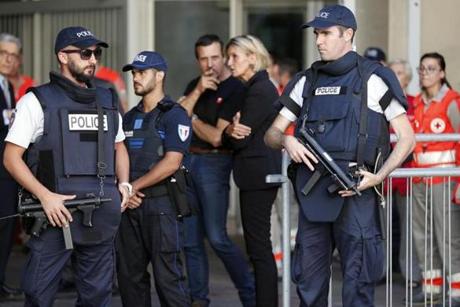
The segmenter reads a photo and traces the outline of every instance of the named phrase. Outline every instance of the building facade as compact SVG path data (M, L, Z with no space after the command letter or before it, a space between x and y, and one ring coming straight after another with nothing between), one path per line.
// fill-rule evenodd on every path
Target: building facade
M217 33L225 40L235 35L249 33L260 37L270 52L280 57L288 57L296 59L301 67L305 67L318 58L312 31L302 31L299 26L305 21L312 18L323 5L338 2L351 8L356 14L358 21L358 29L355 41L357 51L362 52L367 46L377 46L386 51L389 59L400 58L408 59L413 65L414 72L421 54L425 52L438 51L446 57L449 79L454 88L460 89L460 75L454 71L460 61L456 55L460 42L450 38L450 33L460 26L460 20L455 15L460 6L457 0L355 0L327 1L301 0L86 0L8 1L0 0L0 31L15 34L24 41L24 73L31 75L40 82L47 81L49 69L58 69L53 50L53 41L60 28L71 25L82 25L91 29L112 46L103 54L102 63L119 71L123 64L131 61L139 50L154 49L164 54L170 65L167 81L167 89L173 98L179 98L188 81L197 74L193 48L195 40L201 35L207 33ZM415 77L410 88L413 93L418 90L418 81ZM136 103L136 97L130 91L128 100L132 106ZM129 76L124 76L129 83Z

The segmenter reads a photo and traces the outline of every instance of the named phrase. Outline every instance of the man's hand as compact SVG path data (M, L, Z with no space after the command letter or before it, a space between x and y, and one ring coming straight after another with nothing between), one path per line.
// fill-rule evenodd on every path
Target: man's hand
M120 184L118 184L118 189L120 193L122 196L121 208L121 212L123 212L126 210L127 206L127 204L131 195L130 196L130 192L128 186Z
M194 108L201 95L208 89L213 90L217 90L219 82L220 82L216 76L216 74L211 68L204 72L201 76L197 84L193 90L185 96L180 98L178 101L181 105L186 110L189 117L191 117L194 112Z
M145 196L144 194L138 191L134 191L133 195L130 197L127 203L127 208L132 209L139 208L142 203L143 199Z
M135 182L132 184L133 188L133 192L130 196L126 206L128 207L126 208L133 209L137 208L142 204L143 198L146 196L141 192L140 192L138 187Z
M286 150L290 156L292 160L298 163L302 163L306 164L308 168L312 171L315 169L312 163L313 161L315 164L319 162L314 155L294 137L289 135L284 136L284 141L283 145Z
M241 116L240 112L237 112L233 118L233 120L232 124L228 125L226 129L226 134L236 139L243 139L251 134L251 129L250 127L240 123L239 121L240 121Z
M361 177L360 183L357 187L358 190L361 191L371 188L381 183L384 180L375 174L364 170L361 170L357 172ZM338 192L341 197L348 197L356 195L355 191L349 190L342 190Z
M215 90L217 90L219 82L219 81L212 71L212 69L208 69L205 73L201 75L200 79L196 87L196 90L201 94L208 89Z
M74 199L77 195L64 195L51 192L42 199L40 199L43 209L49 221L53 227L67 227L69 222L73 221L71 213L68 210L64 205L64 201Z

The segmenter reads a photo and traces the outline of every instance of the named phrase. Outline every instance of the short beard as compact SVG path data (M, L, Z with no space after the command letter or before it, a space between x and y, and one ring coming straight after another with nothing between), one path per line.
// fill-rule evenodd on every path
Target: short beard
M139 96L144 96L150 92L151 90L152 89L148 88L141 87L138 91L135 87L134 90L135 94Z
M87 83L91 80L93 79L95 71L95 65L89 65L82 68L77 67L74 62L70 61L68 65L70 74L79 82ZM93 72L89 75L84 73L84 70L90 66L93 68Z
M152 81L151 79L151 82L147 83L146 86L141 87L139 90L135 90L137 89L134 87L134 91L137 96L145 96L151 92L155 90L156 84L154 84L154 77Z

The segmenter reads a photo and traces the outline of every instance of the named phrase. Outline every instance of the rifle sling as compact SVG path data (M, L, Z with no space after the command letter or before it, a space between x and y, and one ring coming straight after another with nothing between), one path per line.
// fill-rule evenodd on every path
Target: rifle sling
M368 106L367 83L369 76L364 74L362 65L360 60L358 58L358 69L361 79L362 84L361 89L361 103L359 124L358 143L356 157L358 167L362 167L364 164L364 152L366 147L367 139L367 128Z

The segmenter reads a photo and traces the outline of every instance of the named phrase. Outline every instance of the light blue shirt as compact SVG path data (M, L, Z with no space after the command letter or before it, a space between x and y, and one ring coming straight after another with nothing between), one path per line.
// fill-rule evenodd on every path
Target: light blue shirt
M1 87L6 100L8 110L9 109L11 109L11 98L7 80L4 76L0 74L0 87Z

